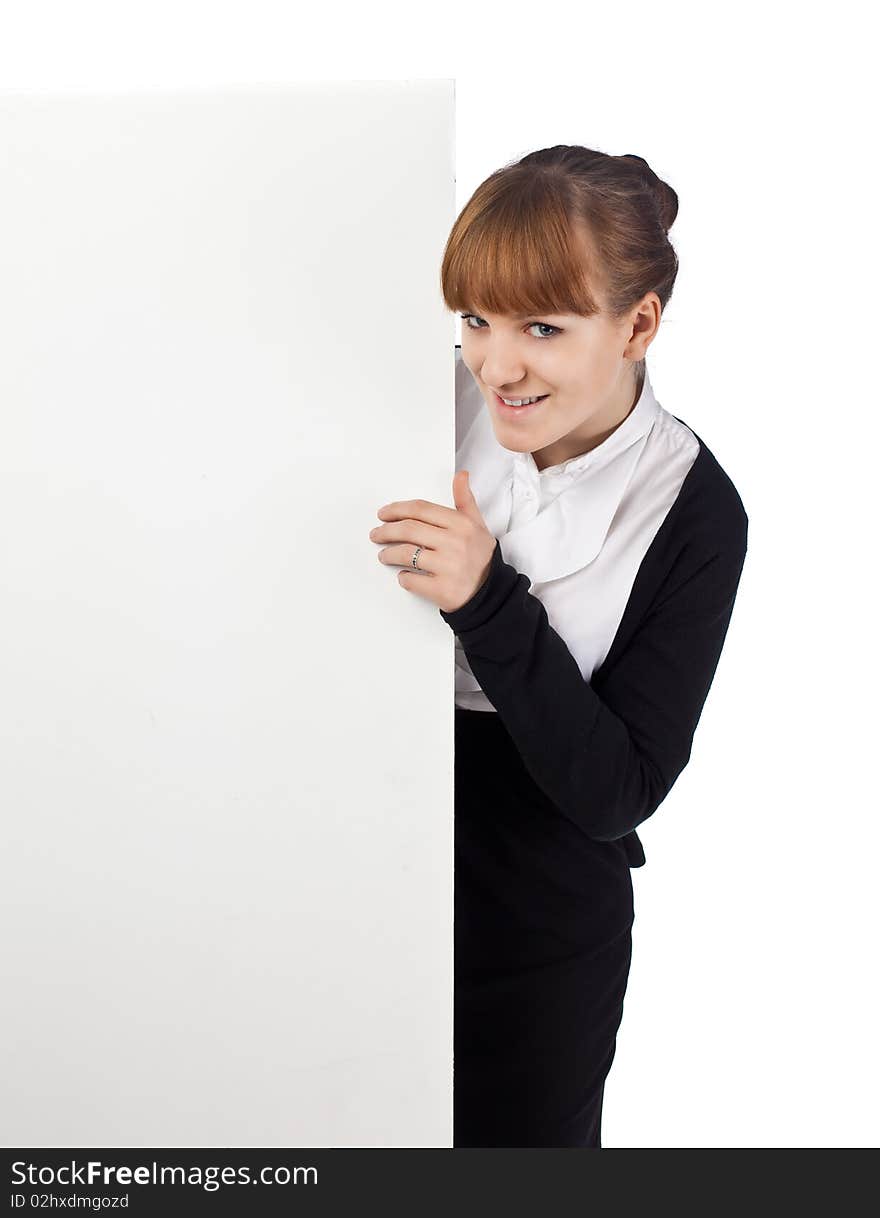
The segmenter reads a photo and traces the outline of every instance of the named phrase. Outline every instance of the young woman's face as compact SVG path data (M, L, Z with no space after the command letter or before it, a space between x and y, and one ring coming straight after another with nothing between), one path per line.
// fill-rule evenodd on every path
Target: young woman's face
M626 418L638 399L633 366L643 355L659 324L660 302L655 293L651 293L621 322L612 322L602 314L587 318L565 314L545 314L516 318L504 315L462 314L461 355L484 395L499 443L508 450L532 453L539 470L592 450ZM518 399L544 395L544 400L526 407L508 407L499 398Z

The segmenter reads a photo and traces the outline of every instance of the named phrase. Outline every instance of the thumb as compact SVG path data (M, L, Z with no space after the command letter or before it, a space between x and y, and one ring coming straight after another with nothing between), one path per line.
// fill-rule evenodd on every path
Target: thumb
M466 469L456 472L453 479L453 497L456 509L462 511L482 523L482 517L469 482L469 473Z

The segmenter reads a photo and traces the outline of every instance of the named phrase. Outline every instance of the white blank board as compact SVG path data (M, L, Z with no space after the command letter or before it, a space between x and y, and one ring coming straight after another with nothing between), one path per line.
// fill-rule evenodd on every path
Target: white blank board
M162 94L6 93L0 95L0 782L3 835L2 1143L8 1146L407 1147L452 1145L454 639L434 605L400 586L368 537L380 504L416 496L451 506L454 465L454 324L439 295L439 263L454 213L454 81L321 83Z

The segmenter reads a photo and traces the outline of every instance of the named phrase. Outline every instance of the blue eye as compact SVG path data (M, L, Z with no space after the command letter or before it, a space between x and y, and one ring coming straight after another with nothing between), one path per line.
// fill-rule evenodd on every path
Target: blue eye
M547 323L534 322L528 323L527 328L540 327L544 329L553 331L553 334L546 334L533 336L543 340L551 338L557 333L561 333L560 329ZM470 325L469 320L480 322L484 320L471 313L465 313L460 315L462 319L468 322L467 327L473 330L483 328L478 325Z

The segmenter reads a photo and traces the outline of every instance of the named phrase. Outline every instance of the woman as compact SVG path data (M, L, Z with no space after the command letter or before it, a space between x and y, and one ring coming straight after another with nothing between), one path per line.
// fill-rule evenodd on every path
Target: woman
M459 1147L599 1147L603 1089L614 1056L630 963L634 910L630 869L646 862L636 828L657 810L689 759L693 737L722 650L746 553L748 518L733 484L696 432L658 405L644 361L671 293L679 264L666 234L677 213L677 196L640 158L562 145L534 152L488 177L462 210L449 237L440 274L445 302L463 316L461 356L456 368L457 454L453 509L421 500L386 505L373 539L386 544L379 561L416 569L399 573L401 586L433 601L456 636L454 1146Z

